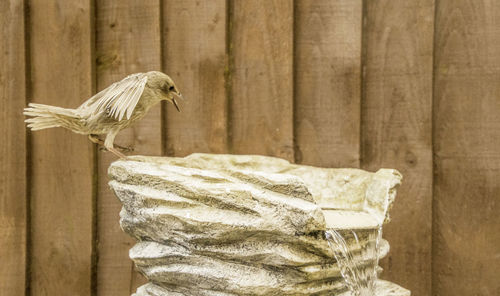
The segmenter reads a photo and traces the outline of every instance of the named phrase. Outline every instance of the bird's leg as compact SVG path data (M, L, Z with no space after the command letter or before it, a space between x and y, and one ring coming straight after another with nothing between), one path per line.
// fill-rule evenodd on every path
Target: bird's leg
M99 139L97 135L93 134L89 134L88 136L89 140L96 144L104 146L104 140L103 142L100 138Z
M116 149L114 148L106 148L106 149L114 154L121 159L125 159L127 158L126 155L125 155Z
M104 144L105 142L98 137L98 136L94 134L90 134L88 137L93 143L104 146ZM124 151L125 152L134 151L134 148L132 147L127 147L121 146L117 144L114 144L113 146L120 150ZM107 148L103 147L104 148L107 150Z
M105 140L104 145L107 150L111 152L117 156L122 159L126 159L126 156L114 148L113 144L115 137L119 130L117 129L115 130L111 130L107 135Z
M89 140L98 145L100 145L103 147L99 147L99 151L107 151L107 150L104 146L104 141L100 139L97 135L93 134L89 134L88 136Z
M90 140L94 143L98 145L100 145L103 147L98 147L98 150L101 151L108 151L104 146L104 141L100 139L97 135L93 134L89 134L89 140Z

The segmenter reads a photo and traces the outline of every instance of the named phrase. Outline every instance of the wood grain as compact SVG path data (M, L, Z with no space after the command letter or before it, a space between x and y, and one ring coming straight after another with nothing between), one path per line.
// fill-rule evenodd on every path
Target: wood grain
M430 295L431 287L431 267L432 163L432 64L434 0L402 1L387 1L366 1L365 13L366 25L364 32L364 64L365 74L363 82L362 123L362 168L375 171L382 167L397 168L404 176L403 184L398 193L394 207L391 211L392 221L384 229L384 236L391 244L391 251L381 263L384 270L382 278L393 281L411 290L413 295Z
M227 65L226 50L226 0L207 1L166 0L163 7L164 33L163 59L165 72L173 78L185 98L184 102L180 99L181 114L170 103L166 108L165 126L166 150L167 155L184 156L194 152L200 152L223 153L227 152L227 104L225 86L225 69Z
M440 0L437 5L436 22L434 110L435 175L433 229L433 295L478 295L487 296L500 295L500 258L499 254L500 234L500 142L500 3L496 1L452 1Z
M0 146L0 257L2 261L0 265L0 295L24 295L25 287L27 218L26 187L26 131L21 113L26 104L25 53L24 2L16 0L0 1L0 55L0 132L2 139Z
M181 0L126 1L0 0L0 132L5 136L0 148L0 295L47 295L130 295L145 280L135 272L127 254L134 242L118 228L120 204L107 187L106 169L114 157L104 152L97 153L86 137L56 128L27 134L21 113L27 101L75 108L95 92L135 71L163 70L173 78L186 98L179 114L171 105L155 106L140 123L119 135L115 143L135 147L134 154L183 156L195 152L274 155L305 164L329 167L347 166L375 170L381 167L397 167L405 177L392 211L393 221L385 227L384 234L392 246L388 257L382 261L382 277L411 289L414 295L500 295L499 229L500 163L500 4L491 0L418 0L414 1L310 0L185 1ZM98 266L93 266L93 233L97 235Z
M97 88L100 90L132 73L156 70L161 70L160 11L160 1L122 0L105 0L96 2L96 44L97 66ZM145 283L144 277L136 272L132 262L128 256L129 249L135 244L135 240L131 238L122 231L119 225L119 215L121 204L108 187L107 169L110 163L117 159L114 155L101 150L98 155L99 172L98 185L97 217L98 225L98 242L97 291L98 295L129 295L135 291L137 287ZM154 155L162 155L161 104L153 107L143 119L132 127L121 132L115 141L118 145L135 147L133 154Z
M330 1L298 0L295 7L295 111L296 161L305 164L327 167L359 167L360 135L360 109L361 93L360 89L362 1L340 0Z
M293 132L293 0L259 0L257 1L232 1L231 16L231 61L230 120L231 141L230 146L233 153L240 154L258 154L276 156L290 160L294 160Z
M90 295L91 291L93 206L94 149L86 137L61 129L50 129L33 133L31 157L32 174L31 185L31 232L32 236L31 255L31 295ZM92 52L93 45L92 38L91 23L93 11L90 0L82 1L49 0L45 1L30 1L30 27L32 94L34 102L55 105L63 107L76 107L93 93Z

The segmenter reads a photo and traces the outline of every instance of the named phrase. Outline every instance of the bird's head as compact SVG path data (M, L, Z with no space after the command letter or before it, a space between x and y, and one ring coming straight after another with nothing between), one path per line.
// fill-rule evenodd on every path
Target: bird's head
M180 110L175 97L182 98L181 94L174 82L169 76L161 72L156 71L152 71L147 73L148 77L148 83L152 88L156 90L160 100L166 100L174 104L174 105L180 113Z

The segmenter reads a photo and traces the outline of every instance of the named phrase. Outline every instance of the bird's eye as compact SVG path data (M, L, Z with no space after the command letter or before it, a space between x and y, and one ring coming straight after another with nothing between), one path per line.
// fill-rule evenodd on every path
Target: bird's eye
M174 91L175 90L174 86L171 86L167 89L170 91Z

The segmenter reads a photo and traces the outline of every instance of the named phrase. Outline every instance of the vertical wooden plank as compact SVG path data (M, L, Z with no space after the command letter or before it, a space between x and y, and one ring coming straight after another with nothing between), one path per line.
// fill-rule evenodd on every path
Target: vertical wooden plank
M160 1L120 0L104 0L96 2L96 44L97 66L97 88L100 90L132 73L156 70L161 70L160 12ZM121 208L121 204L108 187L107 169L110 163L117 158L111 154L103 151L98 153L98 164L99 168L97 209L98 229L98 242L97 291L98 295L129 295L134 292L138 286L145 282L144 278L134 270L132 261L128 258L128 251L134 245L135 241L127 236L119 227L119 212ZM153 107L143 119L132 127L123 131L117 136L116 143L121 145L135 147L133 154L162 155L161 118L161 104Z
M294 160L293 132L293 0L258 0L254 1L232 1L231 25L231 61L233 73L231 73L230 113L231 147L233 152L239 154L260 154L280 157L290 160Z
M31 295L91 295L92 254L94 149L86 137L61 129L51 129L33 133L32 141L31 220L32 237L31 256ZM34 102L67 107L76 107L93 94L92 53L92 19L93 11L90 0L82 1L48 0L30 2L30 29L32 93Z
M342 0L331 1L327 0L296 0L295 15L295 110L296 162L305 164L328 167L359 167L360 133L360 107L361 93L360 89L362 1Z
M439 0L436 9L436 24L434 102L434 123L435 167L433 233L433 295L474 295L491 296L500 294L500 258L499 254L500 236L500 182L500 66L500 2L487 0L477 1L457 1Z
M365 1L364 58L364 72L362 111L362 169L377 170L382 167L391 167L400 170L405 178L391 214L393 221L384 228L384 235L391 245L391 251L386 259L381 262L384 269L383 277L410 289L414 295L430 295L431 283L431 227L432 199L432 138L431 134L432 102L432 64L434 0L402 1Z
M222 153L227 152L227 103L225 91L226 45L226 0L203 1L165 0L164 5L163 17L164 21L164 69L174 80L186 99L183 103L181 100L181 114L170 104L166 107L166 151L168 155L184 156L194 152L203 152Z
M26 238L26 139L25 128L21 112L26 103L25 58L24 2L19 0L0 1L0 55L0 132L2 139L0 146L0 257L3 261L0 265L0 295L23 295L25 290Z

